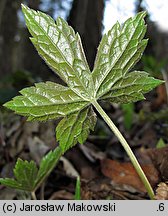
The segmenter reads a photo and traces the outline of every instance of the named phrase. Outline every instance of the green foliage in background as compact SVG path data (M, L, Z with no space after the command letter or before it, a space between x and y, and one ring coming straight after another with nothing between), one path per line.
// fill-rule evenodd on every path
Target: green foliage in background
M77 177L75 191L75 195L74 199L77 200L81 200L81 186L80 177Z
M123 111L124 121L124 126L126 130L130 130L132 126L134 114L134 103L130 103L126 104L122 104L122 106L121 106Z
M154 57L150 55L144 55L142 58L143 67L145 71L149 72L150 74L151 75L155 77L160 77L161 75L162 70L166 67L167 63L167 59L159 59L159 61Z
M166 147L166 145L163 139L161 137L156 145L156 148L161 148Z

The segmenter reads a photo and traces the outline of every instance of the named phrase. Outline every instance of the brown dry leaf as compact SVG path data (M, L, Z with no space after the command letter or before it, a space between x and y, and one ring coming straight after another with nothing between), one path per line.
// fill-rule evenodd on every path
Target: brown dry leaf
M96 200L102 199L106 199L110 194L112 197L112 193L111 192L113 188L112 187L108 178L106 178L101 176L98 178L96 178L90 181L85 181L81 180L81 196L83 200L89 200L98 199Z
M140 135L142 136L139 140L140 147L141 146L148 146L148 148L156 147L155 146L157 138L156 133L153 128L152 125L153 124L147 124L150 126L143 132L144 133Z
M124 185L132 187L136 189L137 191L142 192L146 192L146 190L143 184L133 166L130 162L121 163L113 160L107 159L101 161L101 170L103 174L107 177L111 178L114 183L118 185ZM153 187L157 184L159 180L158 173L154 166L151 164L147 165L142 165L142 168L147 176L147 177L149 181ZM128 187L127 187L128 189L130 188Z
M168 183L161 182L160 184L159 182L158 188L156 190L156 194L154 198L157 200L168 200Z
M135 200L144 199L144 193L141 197L141 194L133 194L129 192L120 190L115 188L111 183L111 180L108 178L100 175L99 177L90 181L81 181L81 195L82 199L87 200L103 200L107 199L122 200L129 200L127 199Z
M168 146L158 149L149 149L146 151L148 156L149 156L153 163L156 168L160 174L162 176L160 176L164 181L168 181Z

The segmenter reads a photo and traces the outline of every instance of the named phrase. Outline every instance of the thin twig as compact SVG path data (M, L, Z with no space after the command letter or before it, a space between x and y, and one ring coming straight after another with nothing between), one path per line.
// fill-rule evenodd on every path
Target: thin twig
M31 195L33 200L37 200L37 198L35 192L33 192L35 191L31 192Z

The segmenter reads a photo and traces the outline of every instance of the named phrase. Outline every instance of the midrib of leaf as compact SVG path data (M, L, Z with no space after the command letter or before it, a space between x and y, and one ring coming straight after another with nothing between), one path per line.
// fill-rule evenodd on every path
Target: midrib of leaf
M68 87L63 86L52 82L45 82L41 83L36 83L34 87L25 88L19 92L23 95L19 96L17 96L11 101L6 103L5 106L9 108L22 115L30 117L27 119L29 120L33 120L37 119L41 121L56 118L63 117L70 114L78 111L86 107L91 103L87 101L83 101L81 97L79 96ZM46 117L45 119L43 118Z
M92 95L94 95L94 90L95 92L94 85L92 74L90 70L89 66L87 62L87 60L83 49L82 44L80 37L80 36L77 32L76 35L77 36L79 41L80 41L79 45L81 54L82 54L84 61L85 59L85 64L88 70L89 71L90 71L90 77L89 75L90 79L90 91L88 95L89 95L89 101L92 100Z
M131 44L130 43L132 40L137 30L137 28L140 22L142 22L142 21L140 18L138 22L136 25L136 28L134 22L136 20L132 20L132 23L134 27L134 30L132 34L130 39L123 50L123 52L122 52L117 60L118 61L114 63L117 64L123 54L123 53L127 51L127 47ZM139 41L136 43L138 44L131 48L136 48L137 46L137 49L134 54L138 51L138 49L137 45L141 42L140 39L141 38L142 39L143 34L144 36L144 28L142 32L140 33L142 34L139 34L137 38ZM124 69L127 65L128 61L122 70L124 71ZM124 27L123 25L123 28L120 30L122 31ZM113 64L112 68L114 66ZM125 35L127 38L126 34Z
M34 188L35 184L36 183L32 181L35 179L36 179L37 175L37 169L36 165L33 161L27 162L29 161L23 161L20 159L18 159L14 169L14 175L16 180L15 180L16 182L17 180L18 186L19 184L22 189L23 187L29 191L30 191ZM21 170L22 168L22 173L20 178L20 174L19 176ZM32 177L32 179L29 178ZM32 175L33 174L35 175Z
M71 66L69 63L68 61L67 61L69 65L70 66L72 67L74 74L77 74L78 80L80 80L80 82L83 88L85 89L85 93L87 93L87 94L90 99L90 92L88 92L88 90L81 80L79 76L78 77L78 73L75 72L73 65L74 65L75 57L73 52L71 51L73 50L70 50L73 56L73 62ZM69 86L70 89L76 93L76 94L83 98L83 100L87 101L91 101L87 99L82 96L81 94L79 95L79 92L74 89L73 89L70 87ZM71 44L66 35L66 33L65 35L63 30L61 33L63 34L66 39L66 40L68 43L71 48ZM60 30L58 31L60 32ZM58 30L58 27L57 28ZM61 54L62 56L62 53ZM91 76L90 77L91 79Z
M97 94L102 84L108 75L114 68L114 67L119 61L129 45L132 39L135 34L136 30L135 25L134 27L134 31L133 31L129 40L124 47L118 58L113 63L110 67L109 71L108 69L107 71L102 79L99 83L99 84L96 88L96 92ZM102 97L102 96L108 92L109 90L108 91L104 91L104 92L98 95L98 98ZM111 51L111 47L108 52L108 56ZM121 35L123 28L120 30L120 35ZM140 19L139 19L138 23L142 20ZM114 44L115 40L113 40L113 42ZM112 47L113 44L110 46ZM113 86L115 83L114 81ZM117 79L116 81L118 81Z
M61 56L67 64L78 78L78 82L79 80L81 85L84 89L85 91L85 95L87 92L87 97L88 95L88 98L84 98L82 94L74 88L73 89L70 85L69 88L73 91L78 95L80 94L80 96L83 100L87 101L91 101L88 99L89 97L90 99L90 95L87 89L83 83L78 75L78 73L76 73L73 67L73 65L71 65L69 61L65 58L60 49L57 45L53 43L52 39L39 24L36 20L31 17L29 17L29 20L34 21L39 28L40 28L43 33L49 40L52 44L52 45L58 49ZM54 22L55 26L55 27L60 34L60 31L58 27L57 27L55 23ZM63 32L62 30L61 34L63 34L66 39L67 39L67 38ZM68 43L70 46L71 48L71 46L70 42L67 40L66 41L66 42L68 41ZM50 56L50 59L51 57L53 61L56 61L53 59L54 58ZM74 56L74 55L71 49L71 53L73 54L73 58ZM41 49L40 46L39 49ZM47 30L48 32L48 27ZM39 36L38 34L37 37ZM74 58L73 59L74 62ZM34 37L33 38L34 40ZM59 43L59 40L58 41Z
M70 35L70 32L68 32L68 36L64 33L64 30L61 31L55 23L55 26L57 28L57 31L59 31L60 34L62 34L66 40L66 41L69 44L69 47L71 47L71 44L70 41L68 40L68 37ZM73 62L74 62L75 57L74 57L74 53L72 52L72 49L70 49L70 51L73 57ZM66 60L70 66L73 66L73 65L69 64L68 60L66 59ZM61 49L58 47L59 50ZM58 39L58 42L59 42L59 39ZM61 52L61 51L60 51ZM62 53L61 54L62 54ZM72 64L73 64L73 63Z
M85 115L84 120L80 123L82 123L81 132L82 132L84 128L84 124L88 114L89 110L89 108L87 108L87 110L85 111L87 111ZM85 108L84 108L80 111L79 111L75 119L76 119L76 122L77 120L80 115L82 111L84 111ZM75 124L74 124L71 129L71 133L72 132L75 126ZM70 132L68 137L69 139L70 136Z
M106 62L102 64L98 61L99 57L100 59L102 46L104 46L103 41L106 40L107 40L108 43L108 35L110 31L110 34L112 34L111 30L112 32L114 29L113 37L110 45L108 46L110 47L108 53L105 55L108 55L108 59L109 59L109 55L111 48L116 40L116 38L121 32L120 33L120 28L121 28L119 23L117 22L108 33L107 32L106 38L104 38L105 36L103 37L101 43L100 41L100 46L98 47L98 51L96 56L95 63L92 75L92 78L96 72L96 76L98 76L98 73L100 73L102 65L106 65L108 63ZM100 81L97 82L96 78L95 81L95 98L99 87L97 88L99 82L100 85ZM100 64L100 68L99 70L99 66Z
M78 111L82 109L81 108L77 108L77 109L70 113L71 114L73 114ZM63 116L63 114L61 112L57 113L61 116L60 117L65 117L65 115ZM49 114L50 116L55 114L55 112L50 112ZM84 107L83 105L83 109L87 107L88 105L87 103ZM44 115L40 115L40 117L43 117L47 115L45 113ZM35 119L38 115L33 115ZM48 106L51 107L51 106L52 105ZM37 107L37 106L36 105L36 107Z
M87 61L85 55L83 51L83 48L81 47L82 41L81 43L80 37L78 33L75 34L75 39L77 39L77 43L80 47L80 51L84 60L85 66L86 67L88 71L90 71ZM71 31L74 31L71 29L68 30L70 31L68 36L66 34L64 33L64 29L63 27L62 31L57 27L59 26L56 26L59 32L63 34L65 38L66 38L69 45L71 48L71 43L75 42L73 41L74 42L70 42L68 38L69 35L71 35ZM70 50L73 56L73 63L75 59L74 52L73 54L72 50Z
M49 104L45 103L47 104L36 105L34 101L30 99L32 98L28 97L31 94L24 94L31 103L33 103L33 107L35 105L37 107L47 106L51 106L65 104L66 101L66 104L70 104L80 102L86 102L87 104L87 101L82 100L82 98L81 97L77 95L79 98L75 98L75 99L70 96L72 95L69 95L69 98L73 101L67 100L66 100L61 96L59 97L63 100L62 101L58 100L60 101L54 99L55 94L52 99L52 96L51 98L44 95L39 92L36 92L34 93L45 99L49 101L48 103L52 103L53 104Z
M123 47L123 50L119 56L113 64L112 63L111 69L109 69L102 80L99 84L98 89L97 87L97 92L98 92L101 85L103 83L107 76L110 72L111 71L112 71L115 64L117 64L121 57L125 51L126 47L127 48L131 41L135 33L135 30L134 32L131 37L131 38L125 47L125 50ZM98 96L100 97L106 93L107 92L104 92L100 95ZM109 52L111 51L110 49ZM113 85L115 84L114 82Z
M132 94L133 94L135 98L136 96L138 100L145 99L143 95L143 94L148 92L154 87L155 87L163 82L149 76L149 74L145 72L139 71L134 71L119 79L118 80L115 84L115 86L110 89L111 90L102 96L101 99L114 99L115 97L119 97L118 98L125 95L130 97L131 95ZM117 94L116 95L116 91L119 91L122 90L122 94L121 92ZM126 80L130 78L131 79L129 83ZM124 79L126 82L128 83L124 83ZM140 88L135 90L134 88ZM138 94L139 92L139 95L135 95ZM121 83L116 83L119 82ZM130 88L129 90L127 89ZM133 79L134 77L134 81ZM125 88L125 92L124 90ZM123 82L120 82L121 81ZM122 100L121 101L122 103Z
M108 35L110 31L110 35L111 33L111 32L114 28L114 32L112 40L110 46L108 53L108 57L109 55L109 51L110 53L111 48L113 45L117 37L121 33L120 30L121 27L119 23L118 22L111 28L113 29L109 30L109 31L106 35L107 39L108 42ZM98 61L97 63L97 59L99 59L101 54L101 51L100 53L99 49L98 47L98 52L96 57L95 62L94 68L97 68L99 63ZM102 44L100 45L103 46ZM102 41L100 42L102 43ZM104 64L106 64L105 62ZM101 47L100 48L101 50Z
M71 67L74 73L75 73L73 66L73 64L72 66L69 62L64 56L61 51L59 47L57 46L57 48L59 51L61 55L65 62L68 62L66 63L70 66L68 67ZM76 74L78 78L78 79L80 82L83 88L84 88L86 93L88 94L86 87L83 85L83 81L82 83L78 75L79 74ZM73 91L78 95L79 95L79 92L77 91L73 88L72 89L69 85L69 88ZM47 33L46 36L48 36L54 47L55 46L56 46L56 44L54 44L52 40L48 35ZM80 93L80 97L84 99L82 100L86 100L86 98L84 98ZM65 34L62 32L61 32L64 36L65 38ZM68 41L69 46L70 44L68 40L67 39L66 43ZM73 55L73 56L74 57L74 54L73 54L72 50L70 50ZM40 27L43 31L44 33L45 31L44 30ZM74 62L74 58L73 57L73 59ZM57 29L58 31L58 28ZM60 33L60 30L59 31Z
M133 54L131 58L126 64L123 69L123 71L128 71L129 69L127 68L132 68L138 61L140 58L140 56L137 60L137 56L141 53L141 56L147 44L148 40L149 39L143 39L137 48L137 51ZM130 62L130 61L131 61L131 65ZM134 61L132 61L130 60L132 60Z
M114 87L111 88L112 92L113 90L117 90L124 89L125 88L130 87L137 86L141 85L143 88L144 85L148 85L146 84L138 83L134 83L136 82L136 78L133 82L126 85L124 85L124 87L124 88L123 88L123 86L118 86ZM119 78L119 79L115 81L118 82L118 81L123 80L123 78ZM149 85L151 85L150 83ZM116 83L115 82L115 84L116 84Z
M57 30L62 34L63 34L66 39L66 43L67 41L69 45L71 48L71 44L63 30L62 33L58 27L57 26ZM81 80L79 76L78 77L78 73L76 73L76 74L78 78L78 79L85 90L86 93L87 91L87 95L88 94L87 90L85 86L85 84L84 86L82 81L81 83ZM67 60L66 58L66 62L67 61L69 66L72 67L74 73L75 75L75 69L74 71L73 65L74 63L72 63L72 66ZM70 50L73 56L73 62L74 62L75 59L74 54L72 51L73 50ZM71 87L69 88L73 91L74 90L75 93L78 94L79 94L78 90L76 93L75 90L76 89L71 89ZM61 50L58 48L61 54L62 56ZM84 100L86 99L84 98L80 95ZM65 58L64 59L65 61Z

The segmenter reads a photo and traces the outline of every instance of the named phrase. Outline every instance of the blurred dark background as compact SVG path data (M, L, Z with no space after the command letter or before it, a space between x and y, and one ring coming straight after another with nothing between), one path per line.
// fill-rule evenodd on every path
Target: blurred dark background
M165 1L160 1L159 5L161 9L150 11L150 4L155 5L153 1L134 0L130 1L102 0L31 0L0 0L0 104L4 103L12 97L17 94L18 90L26 86L32 85L34 82L38 82L42 80L55 80L59 82L58 78L50 70L39 56L31 43L29 39L29 34L26 28L23 16L21 10L21 3L27 4L30 7L37 10L41 10L49 14L56 19L56 17L60 16L66 19L73 28L80 33L88 62L89 62L90 68L93 68L94 61L97 48L103 33L106 32L117 19L121 22L127 18L142 10L147 10L148 14L147 18L148 28L147 36L150 40L144 56L138 67L146 70L156 77L162 78L164 72L166 80L167 61L168 55L168 34L165 29L161 29L157 23L153 21L152 17L159 17L158 13L162 14L162 9L164 6Z

